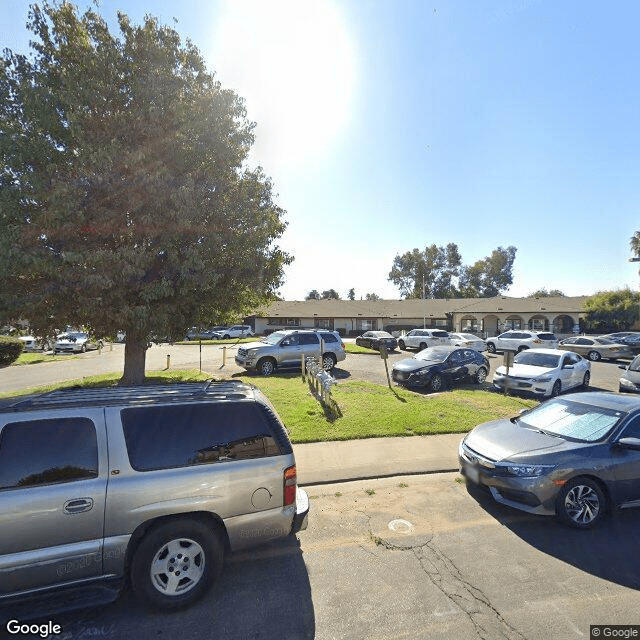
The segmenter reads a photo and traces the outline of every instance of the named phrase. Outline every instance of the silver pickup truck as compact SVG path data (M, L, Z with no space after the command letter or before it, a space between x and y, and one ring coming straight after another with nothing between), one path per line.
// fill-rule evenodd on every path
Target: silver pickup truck
M306 493L297 487L295 459L286 429L265 396L257 388L238 381L143 387L63 390L6 403L0 409L0 608L33 597L47 597L75 588L89 594L91 586L111 586L107 592L115 595L128 577L134 593L148 605L165 610L184 608L202 596L222 571L224 552L248 547L288 536L306 528L309 505ZM57 597L68 605L74 599Z

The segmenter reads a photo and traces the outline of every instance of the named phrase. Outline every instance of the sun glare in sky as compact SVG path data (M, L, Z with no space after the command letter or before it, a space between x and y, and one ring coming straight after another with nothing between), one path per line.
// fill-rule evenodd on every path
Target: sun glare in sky
M252 161L274 170L299 165L323 154L336 140L346 125L350 116L355 77L355 57L354 48L339 9L331 0L317 0L312 3L302 3L295 0L246 0L241 2L226 0L221 5L220 19L215 27L207 57L223 86L232 89L246 100L248 117L257 123L255 144L251 154Z

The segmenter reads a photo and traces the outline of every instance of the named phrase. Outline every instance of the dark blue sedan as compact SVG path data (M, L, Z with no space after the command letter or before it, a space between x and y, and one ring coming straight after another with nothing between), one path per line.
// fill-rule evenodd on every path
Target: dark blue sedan
M472 349L453 346L439 346L424 349L411 358L403 359L393 365L392 374L393 380L400 385L416 387L425 387L434 392L440 391L444 386L451 386L456 383L471 381L481 385L486 379L490 366L488 360L480 353Z

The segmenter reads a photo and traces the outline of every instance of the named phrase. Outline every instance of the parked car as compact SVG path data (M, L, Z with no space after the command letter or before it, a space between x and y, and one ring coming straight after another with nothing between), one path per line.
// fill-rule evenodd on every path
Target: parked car
M558 345L558 341L556 337L553 333L528 330L510 330L495 337L487 338L487 350L491 353L495 353L498 351L512 351L516 352L531 348L546 348L555 349Z
M627 392L640 393L640 355L637 355L628 366L619 365L619 368L624 370L624 372L621 376L619 382L619 392Z
M398 345L401 350L412 349L416 349L420 351L429 347L433 347L441 345L450 345L451 341L447 331L439 329L413 329L398 339Z
M51 351L51 341L45 338L37 338L31 335L27 336L20 336L19 339L23 344L24 351L32 352L39 351Z
M590 362L577 354L555 349L527 349L517 354L507 374L507 369L504 365L497 368L492 381L495 388L500 391L504 390L505 386L512 391L524 392L544 396L557 396L563 391L577 387L588 387L590 380Z
M226 339L255 336L255 335L251 326L247 325L234 325L224 329L214 332L212 339Z
M559 349L572 351L586 357L593 362L603 359L615 360L619 358L633 358L633 351L626 345L618 343L604 337L579 336L565 339L560 342L558 346Z
M412 357L395 362L392 368L392 377L395 382L401 385L415 387L425 387L434 392L441 390L445 385L450 386L456 383L470 380L481 385L486 379L490 368L488 360L481 354L473 349L461 348L450 345L446 345L424 349Z
M640 353L640 332L628 332L621 332L606 334L600 337L607 338L617 343L626 345L635 354Z
M216 326L205 329L198 329L193 327L187 332L186 337L186 341L203 340L208 340L219 339L218 333L227 330L227 326Z
M496 502L534 514L558 516L565 523L578 528L587 528L596 524L611 507L625 508L640 506L640 399L606 392L590 392L550 399L514 418L495 420L475 427L461 442L459 449L459 466L469 485L487 488Z
M83 353L89 350L103 348L103 341L94 339L84 332L70 332L58 335L54 347L54 353L58 353L62 352L69 353Z
M356 337L356 345L380 351L382 344L389 351L395 350L398 345L398 341L390 333L383 331L368 331L359 336Z
M337 332L326 330L283 330L274 332L258 341L243 344L238 348L235 358L235 363L249 370L255 370L265 375L270 375L280 368L301 367L302 357L309 357L320 358L323 368L328 371L332 370L338 362L346 358L344 343Z
M257 388L235 380L182 385L63 390L24 399L0 408L0 522L2 533L0 548L0 601L8 608L40 593L45 601L30 608L40 614L55 604L66 609L82 605L84 595L112 600L127 582L141 602L165 612L189 606L204 594L222 571L225 552L254 547L268 541L281 539L306 528L309 508L308 495L298 487L294 454L286 430L271 404Z
M449 333L449 336L453 345L475 349L476 351L483 352L487 350L487 345L485 341L473 334L465 333Z

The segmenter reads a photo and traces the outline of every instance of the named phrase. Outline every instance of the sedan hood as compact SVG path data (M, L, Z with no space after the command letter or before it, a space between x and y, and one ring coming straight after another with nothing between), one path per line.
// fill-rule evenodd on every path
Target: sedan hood
M414 358L407 358L394 363L393 368L395 370L409 373L414 371L439 364L439 363L431 361L421 360Z
M476 452L493 461L512 460L520 454L537 455L544 453L549 453L553 450L562 448L566 443L564 439L542 433L531 428L526 428L513 423L507 419L502 419L483 424L473 429L465 439L465 444Z
M523 378L536 378L555 371L555 368L550 368L531 365L519 364L516 363L509 368L509 375L511 376ZM506 375L506 366L500 366L495 371L500 374Z

